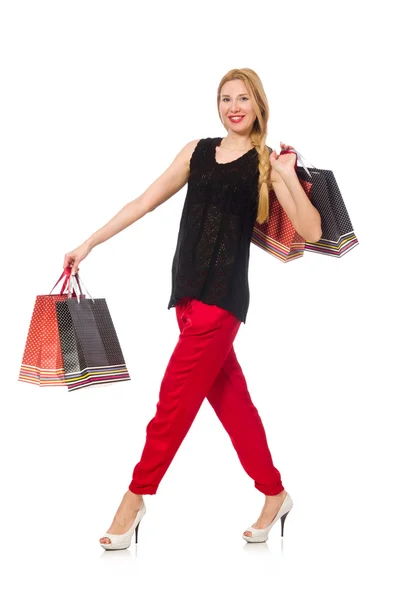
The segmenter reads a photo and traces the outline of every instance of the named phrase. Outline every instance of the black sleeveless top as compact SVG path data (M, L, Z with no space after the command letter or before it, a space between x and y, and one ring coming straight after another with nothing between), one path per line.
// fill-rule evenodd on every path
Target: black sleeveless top
M172 265L172 290L168 310L185 296L193 297L205 303L219 306L231 312L241 321L245 323L249 304L248 269L251 237L257 214L259 197L258 187L259 169L258 155L254 147L235 160L222 164L215 162L215 147L219 145L223 137L200 139L191 156L187 192L181 218L175 254Z

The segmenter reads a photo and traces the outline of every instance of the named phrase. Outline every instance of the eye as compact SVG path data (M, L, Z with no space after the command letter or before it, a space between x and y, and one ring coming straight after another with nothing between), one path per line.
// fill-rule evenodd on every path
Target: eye
M248 97L245 97L245 96L240 99L243 99L248 100ZM228 100L230 99L227 98L223 98L223 101Z

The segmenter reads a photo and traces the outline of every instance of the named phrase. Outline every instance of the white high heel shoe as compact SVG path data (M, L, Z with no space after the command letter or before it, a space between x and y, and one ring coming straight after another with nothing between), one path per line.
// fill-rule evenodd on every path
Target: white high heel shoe
M140 510L139 510L131 527L128 531L123 534L114 534L106 532L102 537L106 537L110 539L111 543L104 543L100 542L102 547L107 550L116 550L127 549L131 544L132 536L135 530L135 543L139 542L138 541L138 532L139 524L146 512L146 506L143 500L143 504Z
M284 522L288 513L292 509L293 505L292 499L288 493L287 494L278 512L272 522L267 527L263 529L259 529L252 527L247 527L245 531L250 531L252 535L250 536L242 535L243 539L249 542L267 542L268 536L270 530L279 518L281 519L281 537L283 537L284 526Z

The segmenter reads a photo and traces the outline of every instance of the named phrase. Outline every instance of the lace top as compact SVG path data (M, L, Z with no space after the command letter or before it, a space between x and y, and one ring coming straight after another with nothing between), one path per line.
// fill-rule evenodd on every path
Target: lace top
M251 237L257 214L259 194L258 189L259 165L256 149L252 148L240 157L228 163L217 163L215 159L215 149L221 142L223 137L200 139L191 156L187 193L181 217L176 249L172 265L172 290L168 310L185 296L193 297L205 303L216 305L231 312L245 324L249 303L248 269Z

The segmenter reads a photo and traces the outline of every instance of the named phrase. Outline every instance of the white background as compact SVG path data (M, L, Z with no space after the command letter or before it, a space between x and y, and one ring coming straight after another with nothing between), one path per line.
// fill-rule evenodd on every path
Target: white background
M396 214L395 157L394 30L390 2L187 2L142 3L114 1L7 1L1 3L0 24L1 78L1 365L1 566L4 597L77 598L194 598L242 597L313 598L392 597L396 592L392 558L395 545L395 375L395 230ZM223 74L234 67L252 67L260 76L270 104L268 145L279 149L280 140L295 147L317 167L333 169L360 244L340 259L310 253L286 265L252 244L249 274L251 300L246 324L241 326L234 345L254 402L263 420L273 459L294 502L281 542L279 521L265 544L246 544L240 534L258 518L264 499L241 466L225 431L206 399L154 497L146 496L147 513L139 530L139 544L121 552L105 552L97 542L110 525L143 448L146 424L153 416L162 377L179 335L174 309L166 311L171 289L171 267L186 187L159 208L91 252L79 270L92 296L107 298L132 381L68 393L65 388L38 388L17 380L36 294L48 294L62 271L64 255L86 239L162 174L188 140L226 135L216 111L216 88Z

